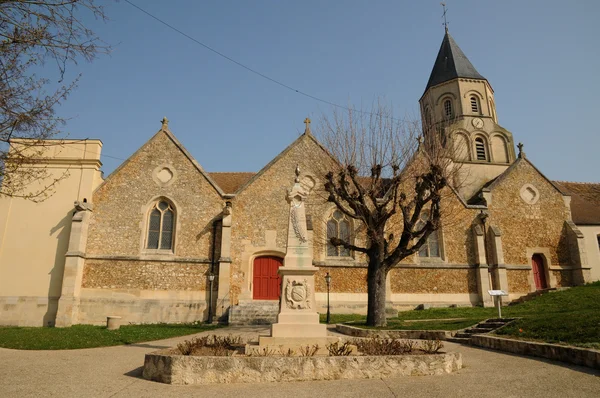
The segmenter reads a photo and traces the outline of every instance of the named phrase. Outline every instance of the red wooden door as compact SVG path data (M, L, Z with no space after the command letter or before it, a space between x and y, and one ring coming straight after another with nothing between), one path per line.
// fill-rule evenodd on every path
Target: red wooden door
M533 271L536 290L547 289L546 277L544 268L543 263L543 257L538 254L534 254L532 257L532 267Z
M254 260L253 277L253 298L259 300L279 300L281 289L281 278L278 274L278 269L282 264L282 259L277 257L267 256L263 257L258 257Z

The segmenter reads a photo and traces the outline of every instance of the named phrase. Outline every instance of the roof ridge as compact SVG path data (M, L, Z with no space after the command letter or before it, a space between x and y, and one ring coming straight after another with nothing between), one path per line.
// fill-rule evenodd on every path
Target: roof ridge
M557 180L553 180L554 182L561 183L579 184L596 185L600 185L600 182L583 182L573 181Z
M232 173L241 173L254 174L257 172L253 171L247 171L249 172L243 171L206 171L207 173L211 174L215 174Z

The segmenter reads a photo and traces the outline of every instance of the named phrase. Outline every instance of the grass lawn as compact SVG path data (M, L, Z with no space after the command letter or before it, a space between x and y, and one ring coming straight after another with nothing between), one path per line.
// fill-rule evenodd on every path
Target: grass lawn
M525 303L502 308L502 317L518 317L523 318L496 332L501 335L532 340L538 340L553 343L562 343L600 349L600 281L590 284L561 291L545 294ZM398 318L387 322L397 329L434 329L440 326L448 325L448 321L441 321L438 325L434 322L401 322L408 320L444 319L453 318L467 318L464 322L472 324L487 318L497 317L497 309L493 308L470 307L436 308L425 310L400 312ZM366 317L358 315L332 315L332 323L351 321L364 321ZM453 326L441 329L456 330ZM403 326L395 327L396 323Z
M105 326L77 325L67 328L25 327L0 327L0 347L16 349L33 350L51 350L88 348L129 344L162 339L201 332L221 327L217 325L193 324L147 324L145 325L131 325L121 326L120 330L108 331Z
M391 330L457 330L466 328L472 326L479 321L471 318L451 319L443 319L428 321L405 322L405 320L396 318L392 319L388 319L388 324L384 327L370 327L365 325L366 319L366 315L350 314L331 314L331 324L349 322L355 322L354 326L372 329ZM324 323L326 319L325 317L321 315L321 322Z

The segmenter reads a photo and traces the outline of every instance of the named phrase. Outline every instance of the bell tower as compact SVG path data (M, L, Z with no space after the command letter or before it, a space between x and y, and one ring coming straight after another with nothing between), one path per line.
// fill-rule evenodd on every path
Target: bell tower
M511 132L499 126L494 101L494 92L488 81L474 67L449 33L447 28L424 93L419 101L423 128L425 138L433 134L441 135L441 141L450 148L454 162L461 163L460 172L462 178L459 191L467 201L488 182L503 172L515 159L514 141Z

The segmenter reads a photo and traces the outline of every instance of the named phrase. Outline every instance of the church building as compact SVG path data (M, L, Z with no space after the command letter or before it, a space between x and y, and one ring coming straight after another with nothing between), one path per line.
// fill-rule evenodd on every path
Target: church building
M296 167L301 188L306 192L307 232L314 266L319 267L315 280L317 311L326 312L327 300L326 274L331 277L330 296L332 313L367 313L366 259L348 250L327 244L327 237L354 239L359 227L319 194L324 182L322 171L334 159L313 135L307 118L305 132L256 173L206 172L170 130L165 117L160 130L104 180L101 171L102 143L98 140L68 140L49 146L41 162L53 176L69 175L58 183L55 195L40 203L9 197L0 198L0 325L41 326L69 326L75 324L105 324L107 316L121 316L124 323L188 322L211 319L236 324L274 323L281 289L278 273L287 251L289 205L285 195L294 185ZM390 271L386 284L388 307L394 310L408 309L424 303L436 306L492 306L489 289L505 289L508 302L538 290L574 286L600 279L600 184L550 181L529 161L521 144L516 152L513 134L499 124L492 85L480 74L446 31L420 104L424 135L438 134L453 149L453 162L460 166L459 181L442 204L452 210L418 253L404 260Z

